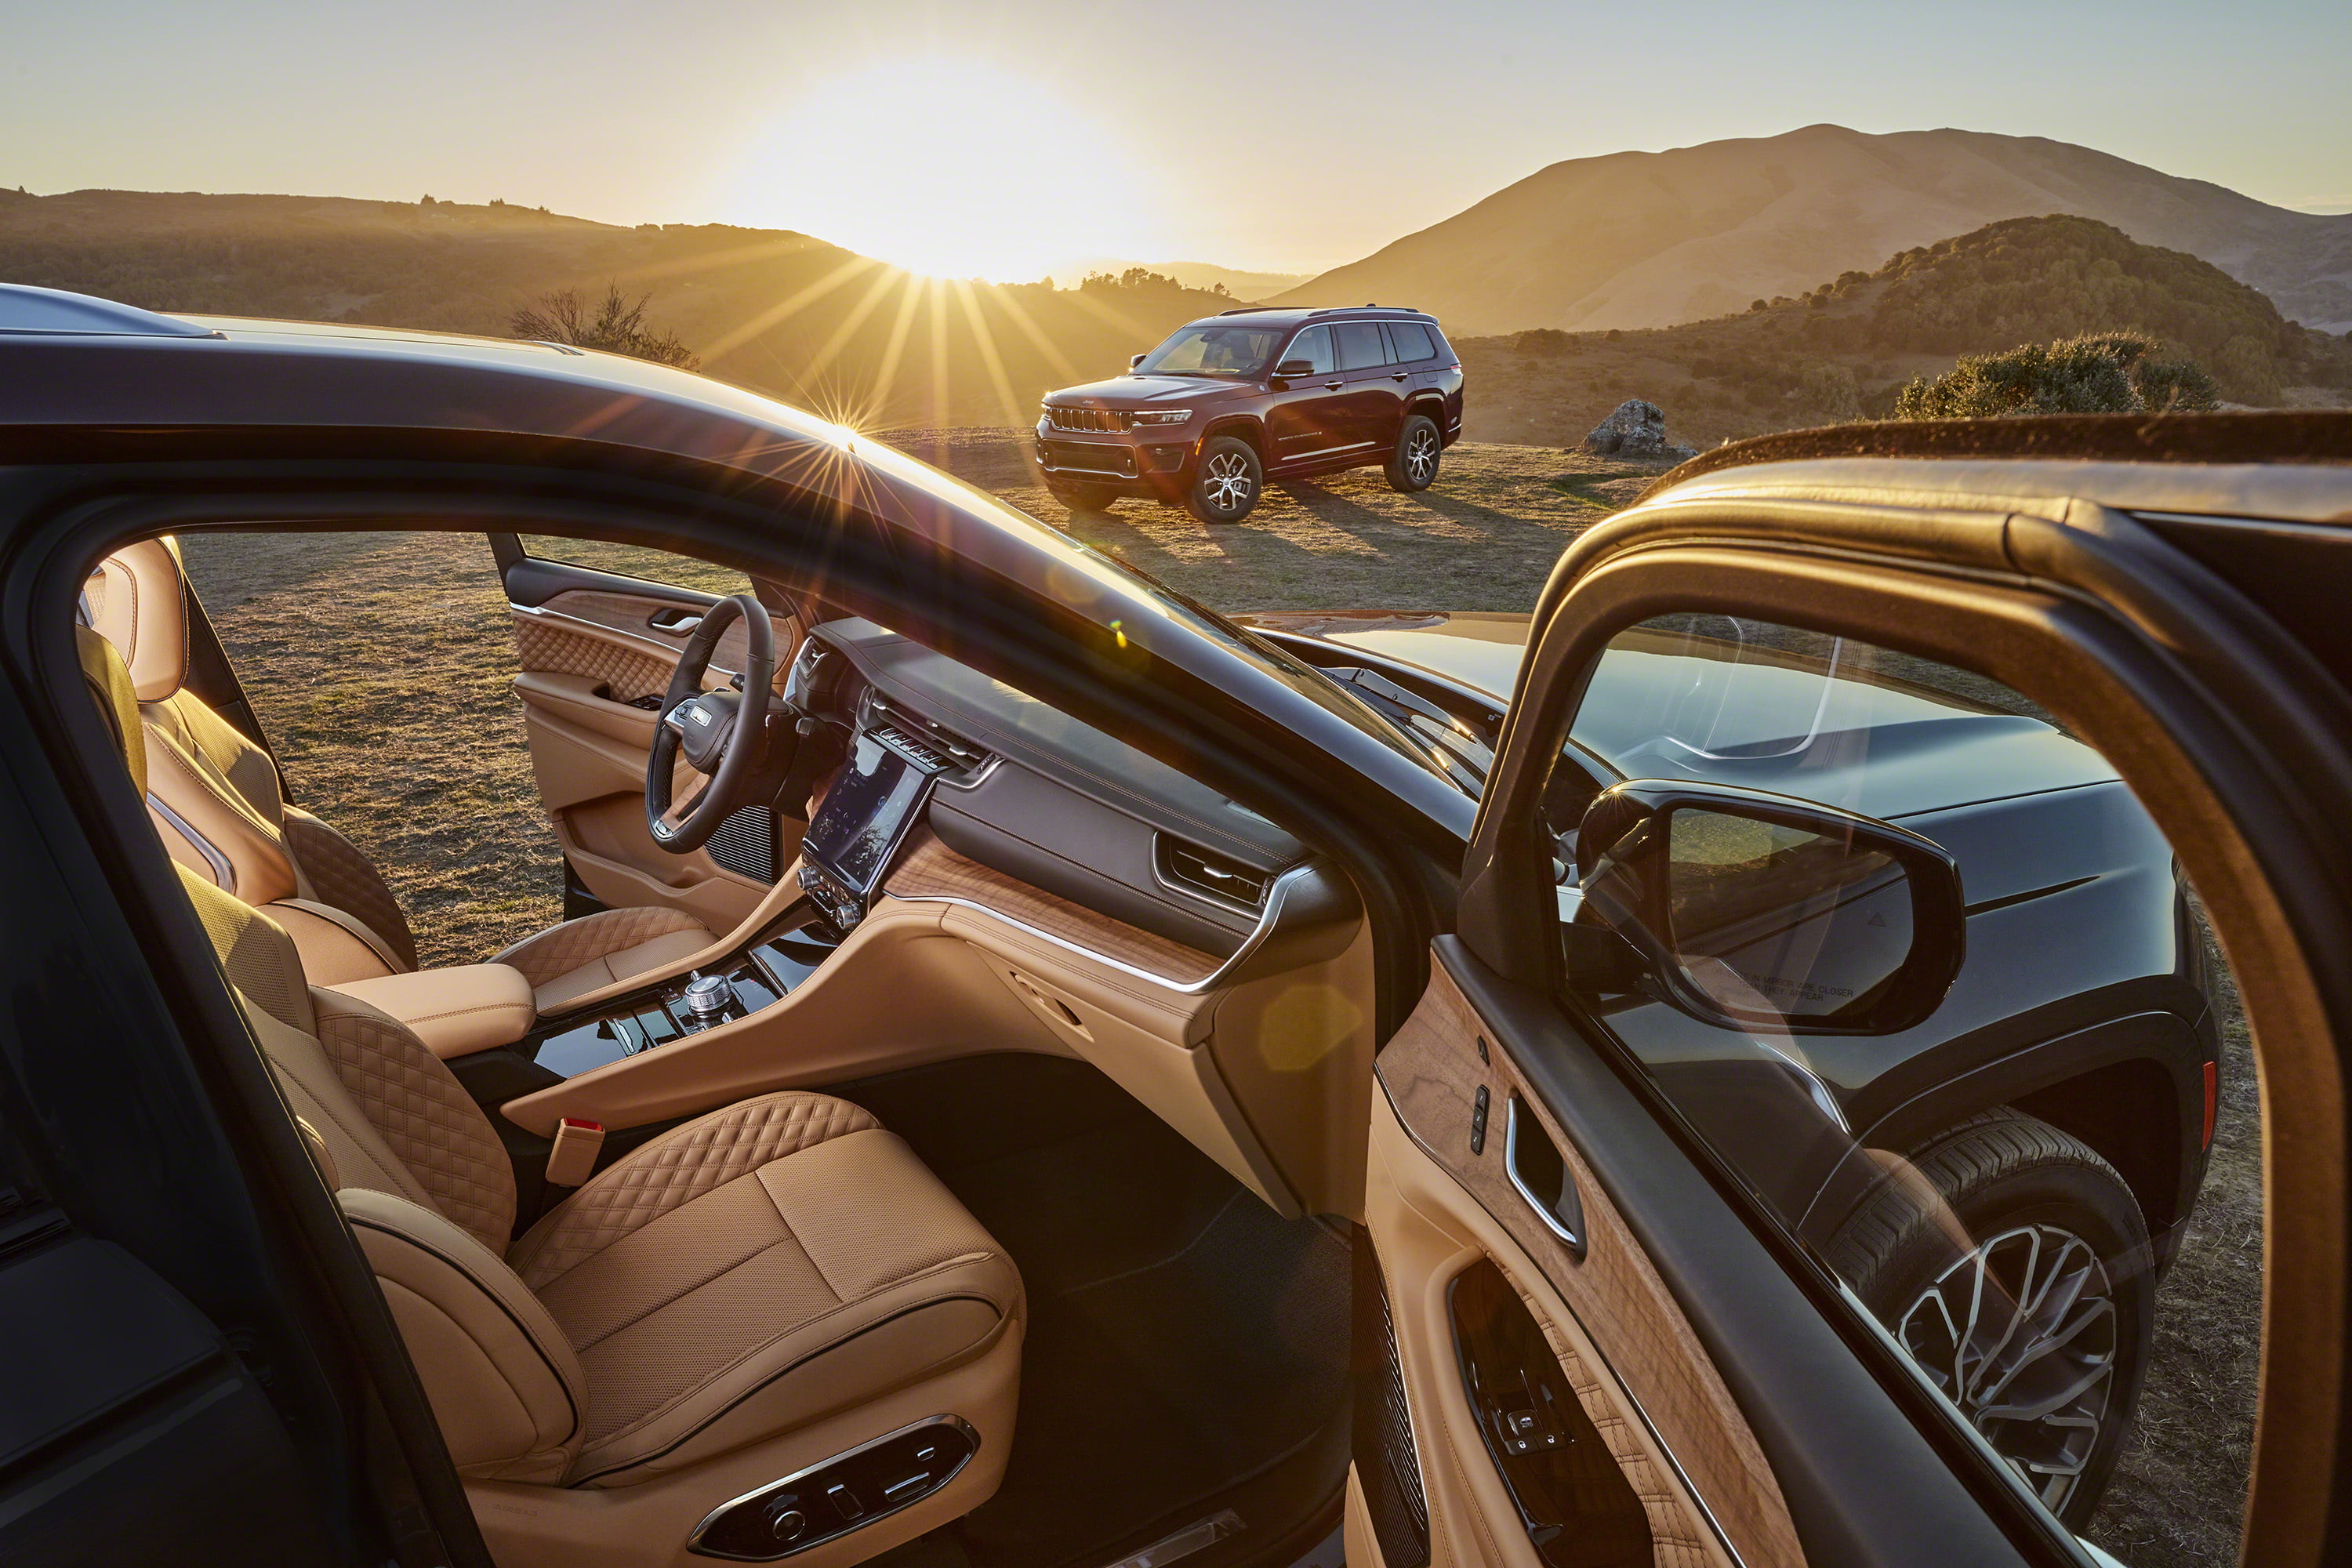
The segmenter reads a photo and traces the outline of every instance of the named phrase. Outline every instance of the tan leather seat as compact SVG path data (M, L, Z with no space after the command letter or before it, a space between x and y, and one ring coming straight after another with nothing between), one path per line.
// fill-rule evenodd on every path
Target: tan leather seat
M184 686L190 652L185 581L175 542L165 537L129 546L104 560L84 587L81 617L121 653L148 733L150 813L172 858L195 875L270 914L293 937L312 984L338 984L416 970L415 940L394 895L368 856L331 826L286 801L273 760ZM534 989L540 1012L553 1012L589 991L683 963L717 941L705 925L678 910L646 907L609 910L551 928L509 948L490 960L520 970Z
M513 1171L491 1123L441 1060L404 1024L351 994L309 984L294 939L278 921L183 866L178 872L275 1076L392 1309L460 1472L474 1483L520 1483L544 1502L483 1520L505 1563L574 1561L566 1528L645 1542L641 1562L677 1560L694 1524L719 1503L907 1424L906 1410L960 1416L980 1432L981 1450L951 1483L897 1521L875 1549L972 1508L994 1490L1010 1441L1025 1306L1019 1273L1003 1249L901 1142L859 1107L821 1094L784 1091L727 1107L665 1133L600 1173L516 1239ZM83 665L143 788L143 741L126 671L103 642L83 631ZM565 1499L585 1488L607 1498L588 1512Z

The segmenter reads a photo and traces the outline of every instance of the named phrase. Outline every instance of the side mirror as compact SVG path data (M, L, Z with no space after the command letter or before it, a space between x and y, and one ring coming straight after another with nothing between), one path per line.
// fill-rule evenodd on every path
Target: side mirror
M1144 353L1139 353L1132 356L1129 363L1130 371L1139 366L1148 355Z
M1582 868L1580 921L1597 917L1639 955L1639 984L1685 1013L1721 1027L1871 1036L1898 1032L1926 1020L1947 994L1966 956L1964 900L1957 864L1939 846L1903 828L1833 808L1759 791L1675 782L1630 780L1594 798L1577 830L1576 858Z
M1295 379L1309 377L1315 374L1313 363L1306 359L1295 359L1283 362L1276 368L1275 374L1277 378Z

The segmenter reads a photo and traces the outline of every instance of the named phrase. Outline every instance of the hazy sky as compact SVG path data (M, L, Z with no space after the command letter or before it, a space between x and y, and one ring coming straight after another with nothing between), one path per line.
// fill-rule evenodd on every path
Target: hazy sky
M722 221L789 227L920 268L1020 280L1108 256L1308 272L1368 253L1556 160L1778 132L1822 121L1874 132L1947 126L2069 140L2289 206L2352 209L2352 4L2345 0L1981 0L1962 4L1683 0L1654 6L1511 0L1344 4L843 0L400 0L396 5L303 0L0 0L0 184L47 193L94 186L513 201L611 221Z

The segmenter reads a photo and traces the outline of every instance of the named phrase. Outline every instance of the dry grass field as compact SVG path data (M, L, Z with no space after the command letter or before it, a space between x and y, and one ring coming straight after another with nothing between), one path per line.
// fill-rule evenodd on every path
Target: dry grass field
M426 964L473 962L560 916L560 869L531 781L519 709L506 689L514 661L504 602L488 545L476 534L385 533L330 535L221 534L187 541L188 567L284 763L298 801L334 821L380 860L410 913ZM898 443L1222 610L1396 607L1527 610L1565 543L1637 490L1650 471L1543 447L1465 444L1450 452L1438 487L1419 498L1396 495L1374 470L1276 488L1245 525L1211 531L1182 512L1130 501L1106 514L1069 516L1035 484L1011 430L901 432ZM2133 1568L2179 1568L2232 1560L2252 1426L2262 1247L2259 1123L2250 1051L2231 1001L2224 1095L2213 1167L2187 1248L2164 1293L2157 1354L2133 1447L2091 1533Z

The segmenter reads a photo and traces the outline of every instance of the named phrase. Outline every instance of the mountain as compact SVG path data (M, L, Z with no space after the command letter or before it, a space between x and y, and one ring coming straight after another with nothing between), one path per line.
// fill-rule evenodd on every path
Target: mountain
M2352 342L2284 321L2268 297L2195 256L2138 243L2113 226L2086 218L2055 216L2007 220L1899 254L1873 272L1852 270L1794 297L1728 316L1659 329L1572 332L1540 328L1505 337L1455 337L1469 384L1466 432L1473 439L1566 445L1578 441L1625 397L1643 396L1665 408L1674 437L1703 447L1727 438L1886 415L1906 381L1948 371L1956 357L2088 333L2134 330L2178 344L2213 374L2225 399L2252 405L2352 403Z
M1874 135L1822 124L1765 139L1725 141L1655 153L1625 153L1553 164L1447 219L1277 298L1281 304L1403 303L1436 312L1451 332L1474 336L1542 327L1573 330L1661 327L1742 310L1754 299L1786 297L1847 270L1875 268L1892 255L2011 217L2074 213L2113 225L2137 240L2197 255L2270 295L2284 316L2338 333L2352 329L2352 216L2315 216L2270 205L2208 183L2177 177L2068 142L1951 130Z
M1077 290L925 279L802 234L712 225L610 226L513 205L414 204L320 197L88 191L41 197L0 190L0 280L73 289L161 310L350 321L506 337L513 310L555 290L651 292L648 325L683 337L708 373L867 426L1033 424L1044 391L1114 374L1180 323L1231 306L1231 299L1161 279L1099 280Z

